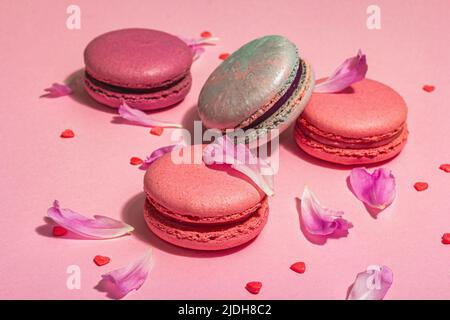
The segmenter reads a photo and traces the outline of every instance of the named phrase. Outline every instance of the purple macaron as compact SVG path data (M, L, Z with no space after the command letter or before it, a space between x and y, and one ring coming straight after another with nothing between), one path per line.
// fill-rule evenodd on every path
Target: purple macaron
M131 107L143 110L159 109L173 105L183 100L189 91L192 81L190 70L193 59L193 53L186 43L177 37L161 31L146 29L134 28L113 31L101 35L92 40L87 46L84 52L85 70L84 87L91 97L97 101L108 106L116 108L124 101Z

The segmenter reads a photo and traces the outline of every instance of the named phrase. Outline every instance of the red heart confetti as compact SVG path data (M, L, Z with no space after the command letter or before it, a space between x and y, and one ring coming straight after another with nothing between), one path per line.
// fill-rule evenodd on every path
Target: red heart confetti
M162 127L153 127L152 129L151 127L150 133L154 135L161 136L164 130Z
M204 31L199 35L203 38L208 38L212 36L212 33L208 31Z
M435 86L431 85L424 85L422 89L427 92L433 92L435 90Z
M423 191L427 189L428 189L428 183L424 182L417 182L414 184L414 188L418 191Z
M302 274L305 272L306 268L305 263L303 262L296 262L290 266L290 269L294 271L295 272Z
M219 59L224 60L225 60L231 55L228 53L223 53L219 55Z
M63 236L67 234L68 230L61 226L54 226L53 229L53 236L58 237L59 237Z
M440 169L448 173L450 172L450 164L443 164L441 165L440 165L439 169Z
M74 132L70 129L65 129L60 135L61 138L73 138L75 136Z
M262 283L258 281L253 281L246 284L246 288L249 292L253 294L257 294L259 293L262 286Z
M130 164L135 166L138 165L142 164L143 162L143 160L137 157L132 157L130 160Z
M450 233L444 233L442 237L442 243L447 245L450 244Z
M97 266L102 266L108 264L110 262L110 258L106 256L96 255L93 260L94 262Z

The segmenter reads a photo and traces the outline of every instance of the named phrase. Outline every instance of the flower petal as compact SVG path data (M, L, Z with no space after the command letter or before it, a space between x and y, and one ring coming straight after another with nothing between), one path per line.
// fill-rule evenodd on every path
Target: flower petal
M44 91L48 92L40 96L42 97L53 98L69 95L73 93L73 90L68 86L64 84L54 83L53 83L51 87L44 89Z
M234 169L242 173L248 177L269 196L274 195L273 184L273 177L274 173L269 163L263 159L255 156L252 153L246 145L242 143L234 144L231 138L226 135L223 135L207 146L203 152L203 161L209 165L214 163L221 164L229 164Z
M316 197L307 186L305 186L301 201L301 220L307 232L314 235L326 236L343 232L348 232L346 231L354 225L349 222L341 217L345 213L341 211L336 211L328 208L322 207Z
M183 141L176 144L162 147L155 150L148 156L144 162L138 169L147 170L150 165L155 161L165 154L168 153L172 152L173 150L177 150L185 146L187 144Z
M359 50L357 55L353 57L347 59L336 69L334 73L323 82L315 86L314 92L319 93L332 93L341 91L352 85L352 84L357 82L363 80L368 70L368 66L366 60L366 55Z
M393 273L391 269L386 266L371 265L363 272L357 274L355 282L354 282L348 295L348 300L382 300L391 286L393 282Z
M194 61L198 59L205 50L204 47L206 45L215 45L215 42L219 41L219 38L210 36L209 37L195 38L182 38L182 39L191 49L193 53L193 59Z
M357 198L369 206L381 210L385 209L388 206L394 201L396 193L395 178L389 169L383 168L376 169L373 173L369 173L365 168L354 168L351 172L349 178L352 189Z
M120 117L127 120L144 126L153 127L168 127L181 128L182 126L181 124L177 124L160 121L155 120L142 111L132 108L123 101L121 105L119 106L118 111Z
M107 217L99 215L95 215L93 220L78 213L66 208L60 208L59 201L55 200L52 207L49 208L47 212L48 216L56 223L73 232L84 237L95 239L107 239L119 237L128 234L134 230L133 227L120 221Z
M149 272L153 266L153 256L152 251L150 248L143 257L137 261L133 262L126 266L112 271L102 275L102 279L112 282L119 291L124 296L133 290L138 290L142 286L145 281L147 277Z

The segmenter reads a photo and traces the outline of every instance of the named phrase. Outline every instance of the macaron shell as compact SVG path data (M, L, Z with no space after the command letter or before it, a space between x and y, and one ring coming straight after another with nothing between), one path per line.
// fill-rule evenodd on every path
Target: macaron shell
M168 88L161 91L149 93L127 93L109 90L105 87L92 82L88 78L84 77L84 87L88 94L95 100L100 103L117 109L122 103L124 100L130 107L142 110L151 110L164 108L175 104L183 100L189 92L192 82L191 74L190 73L181 80L177 85Z
M401 134L392 141L386 144L373 148L366 148L356 149L335 147L324 144L305 136L300 129L296 126L294 137L297 144L303 151L316 158L335 163L347 165L355 165L370 164L388 160L399 154L407 142L408 132L406 125L401 133Z
M376 81L368 79L365 79L354 84L347 89L339 93L330 94L326 93L317 93L313 94L307 106L301 116L312 125L323 131L346 137L356 138L380 135L396 130L405 123L407 116L407 107L405 102L401 96L391 88L386 85Z
M220 250L227 249L241 245L255 238L262 230L267 222L269 209L268 209L267 198L261 207L251 216L246 220L241 223L216 226L208 226L201 228L184 224L168 219L161 215L146 201L144 212L145 221L152 232L162 239L168 242L181 247L199 250Z
M152 88L164 86L182 78L189 72L193 56L189 47L179 38L164 32L148 29L133 28L113 31L103 34L92 40L87 46L84 53L86 71L97 80L116 86L126 88Z
M253 127L254 130L245 131L245 135L242 139L249 143L258 139L265 142L264 136L270 134L271 137L266 140L270 140L273 139L273 132L270 130L277 129L279 134L286 130L300 115L306 107L314 89L314 73L310 65L303 60L301 62L303 70L302 78L297 89L294 93L284 104L280 109L263 122Z
M299 67L299 60L296 46L284 37L273 35L253 40L245 45L235 52L219 65L210 76L203 87L199 96L198 109L200 117L206 127L224 129L237 127L260 109L271 104L286 91L296 75Z
M144 190L149 197L162 206L175 213L202 218L227 216L243 212L261 202L265 195L250 179L227 165L218 165L206 166L202 160L202 151L205 146L199 145L193 145L162 156L151 165L144 176ZM174 152L174 157L186 159L186 163L176 163L171 159Z

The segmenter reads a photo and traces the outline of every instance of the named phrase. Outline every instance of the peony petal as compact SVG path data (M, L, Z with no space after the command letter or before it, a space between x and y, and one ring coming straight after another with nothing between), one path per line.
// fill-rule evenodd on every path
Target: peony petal
M204 149L203 156L204 162L209 165L214 163L219 164L229 164L234 169L242 173L252 180L255 184L269 196L274 195L273 184L273 177L274 173L269 163L264 160L253 155L246 145L241 143L235 144L229 136L225 135L218 138Z
M152 251L150 248L143 257L137 261L133 262L126 266L112 271L102 275L102 279L112 282L119 291L124 296L133 290L138 290L142 286L145 281L147 277L149 272L153 266L153 256Z
M354 57L346 59L335 71L334 73L323 82L319 84L315 85L314 92L319 93L330 93L339 92L345 89L355 83L364 79L368 69L368 66L366 60L366 55L359 50L357 55Z
M356 277L356 279L352 286L347 298L349 300L382 300L391 286L393 282L393 274L390 268L386 266L373 265L368 267L366 271L359 273Z
M69 95L73 93L73 90L68 86L64 84L54 83L53 83L51 87L44 89L44 91L48 92L40 96L42 97L53 98Z
M107 217L99 215L95 215L93 220L78 213L66 208L60 208L59 201L55 200L52 207L49 208L47 212L48 216L55 222L61 226L77 234L87 238L98 239L107 239L119 237L128 234L134 230L133 227L120 221Z
M352 189L357 198L369 206L381 210L385 209L388 206L394 201L396 193L395 178L389 169L383 168L376 169L371 175L365 168L354 168L351 172L349 178Z
M162 147L155 150L148 156L144 162L138 169L147 170L150 165L155 161L165 154L168 153L172 152L173 150L177 150L185 146L187 144L183 141L176 144Z
M160 121L155 120L151 118L144 112L130 107L123 101L121 105L119 106L118 111L120 117L127 120L144 126L153 127L168 127L181 128L182 126L181 124L177 124Z
M348 232L347 230L353 226L350 222L342 218L344 212L338 211L323 207L321 205L315 196L307 186L305 186L301 201L301 220L307 232L313 235L327 236L330 235Z
M193 59L194 61L198 59L204 51L205 51L204 46L209 45L215 45L215 42L219 41L219 38L210 36L211 37L199 38L182 38L182 39L191 49L193 53Z

